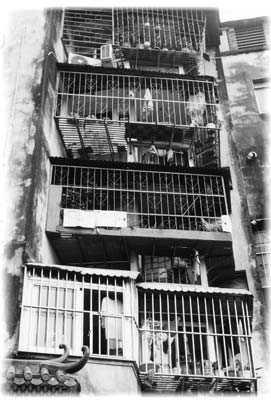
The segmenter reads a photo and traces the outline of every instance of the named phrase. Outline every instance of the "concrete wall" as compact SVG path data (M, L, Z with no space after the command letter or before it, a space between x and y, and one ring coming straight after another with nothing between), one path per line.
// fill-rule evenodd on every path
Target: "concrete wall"
M20 297L21 264L29 260L34 261L51 263L58 261L46 237L45 232L47 197L50 173L48 156L65 156L65 152L53 119L53 115L56 78L56 57L62 62L64 55L60 39L62 27L62 10L27 10L11 12L8 16L8 29L5 36L3 76L5 84L4 88L6 125L5 129L6 139L4 144L5 170L3 195L4 219L2 278L5 283L5 309L8 316L6 338L7 340L15 336L20 313L19 304L19 297L15 296L16 292ZM13 341L9 344L13 349Z
M267 200L270 200L270 194L266 191L268 176L267 172L266 159L269 140L269 122L259 115L253 87L253 80L261 78L269 78L269 73L270 57L268 51L262 52L244 53L237 55L231 55L223 58L223 66L225 75L234 131L234 140L238 149L241 172L242 172L244 188L246 192L249 213L253 218L264 214L264 209ZM258 155L257 159L249 162L246 157L250 151L255 151Z
M130 362L116 361L111 361L107 360L105 361L97 359L91 359L78 374L77 379L81 386L81 391L82 395L92 394L99 395L122 395L126 394L135 395L140 392L140 387L135 368L134 363Z
M232 213L232 231L234 257L236 270L245 270L249 289L254 296L253 327L252 339L255 368L262 368L259 373L263 378L259 382L259 394L269 391L268 370L269 355L268 350L267 326L265 316L265 307L259 272L257 269L255 253L253 248L254 240L250 223L251 219L265 215L265 205L269 204L270 196L266 190L269 178L267 156L269 129L269 121L259 114L253 88L253 79L268 78L269 74L269 56L267 51L249 53L242 53L224 56L222 60L226 86L222 91L222 106L227 137L224 137L224 142L222 158L230 166L233 189L231 193ZM255 151L258 155L257 159L248 162L246 156L251 151Z

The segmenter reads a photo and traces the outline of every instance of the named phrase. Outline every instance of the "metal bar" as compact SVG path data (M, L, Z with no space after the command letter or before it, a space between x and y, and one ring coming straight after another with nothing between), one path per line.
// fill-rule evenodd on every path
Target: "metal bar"
M227 309L227 313L229 328L230 339L232 355L233 359L234 375L236 378L237 374L237 370L234 355L235 355L234 351L233 336L231 321L231 316L230 312L229 303L228 299L226 299Z
M170 306L169 299L169 295L167 292L167 321L168 325L167 330L168 350L169 360L169 373L173 374L172 373L172 362L171 345L170 338L172 331L171 333L170 318Z
M219 305L220 317L222 332L223 346L224 350L224 354L226 370L226 376L229 376L228 365L227 354L227 349L226 345L225 336L224 323L222 309L221 300L220 298L218 299Z
M200 309L199 302L199 298L197 295L196 299L197 307L197 313L199 328L199 332L200 350L200 358L202 370L202 374L205 375L204 355L203 352L202 334L201 325L201 320ZM206 339L206 336L205 337Z
M176 343L176 350L177 354L176 361L176 365L178 374L182 373L181 372L180 365L180 357L179 340L179 328L177 308L177 302L176 293L174 293L174 306L175 316L176 332L177 330L176 335L175 341Z
M78 135L81 145L84 159L88 159L88 157L87 152L85 147L83 138L80 130L79 123L79 118L78 120L75 116L74 118L74 123L76 127Z
M106 137L107 137L108 144L110 151L112 161L114 161L114 150L110 135L108 128L108 126L105 118L104 121L104 125L106 133Z
M160 324L159 328L159 332L158 334L160 337L162 339L163 320L162 298L162 296L160 292L159 291L158 297L159 295L159 320ZM161 361L163 358L163 347L161 344L160 349L160 355ZM162 362L161 369L162 374L164 371L164 367ZM162 344L162 340L161 341Z

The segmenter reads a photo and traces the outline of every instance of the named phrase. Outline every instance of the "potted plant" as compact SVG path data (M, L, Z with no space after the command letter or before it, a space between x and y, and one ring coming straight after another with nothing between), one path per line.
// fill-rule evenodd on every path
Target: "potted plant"
M212 363L212 367L214 375L217 376L225 376L223 369L219 367L218 362L216 361Z
M204 375L211 375L211 362L208 360L204 360Z

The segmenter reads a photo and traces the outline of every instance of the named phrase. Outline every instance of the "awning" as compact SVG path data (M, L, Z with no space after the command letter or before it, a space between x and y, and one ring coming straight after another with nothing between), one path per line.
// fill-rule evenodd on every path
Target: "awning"
M252 297L252 294L248 290L244 289L218 288L220 287L205 287L198 285L178 284L172 283L150 282L142 282L137 284L137 287L146 290L171 291L169 292L184 292L208 294L220 294L242 296L248 296Z
M58 269L64 271L76 272L81 274L84 275L88 275L107 276L114 277L129 278L134 280L138 277L139 273L139 272L135 271L119 270L111 269L91 268L85 267L67 266L55 264L51 264L31 263L27 263L26 265L27 267L40 268L51 268Z

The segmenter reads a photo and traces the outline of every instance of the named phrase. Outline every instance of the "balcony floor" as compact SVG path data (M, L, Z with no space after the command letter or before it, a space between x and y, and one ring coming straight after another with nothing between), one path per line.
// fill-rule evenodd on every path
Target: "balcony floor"
M132 65L136 67L139 65L165 67L173 67L178 66L183 64L193 66L195 72L197 64L200 54L193 51L163 50L157 49L142 49L131 47L121 47L121 49L125 59L129 60Z
M255 392L255 379L248 379L236 377L222 377L212 376L214 377L188 375L184 376L177 375L155 374L153 380L153 388L143 388L143 391L156 392L211 392L215 393L220 392ZM140 372L140 379L143 386L146 374Z
M189 257L193 248L197 249L201 255L215 256L223 254L227 255L232 253L232 242L230 233L220 232L186 231L135 228L107 229L101 228L95 229L65 228L58 226L55 232L46 232L62 264L76 264L99 261L127 261L128 264L130 250L132 249L141 254L161 256Z

